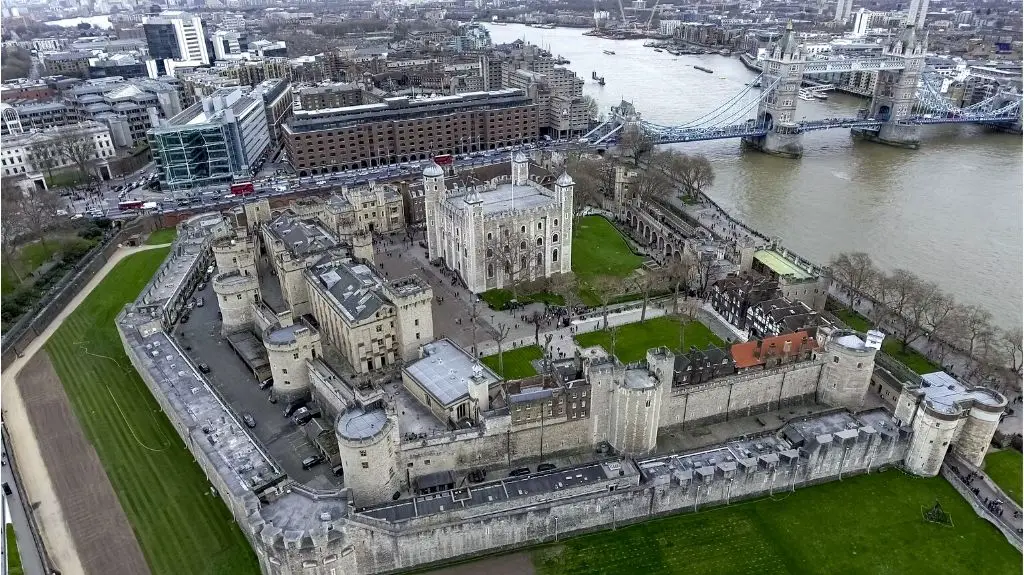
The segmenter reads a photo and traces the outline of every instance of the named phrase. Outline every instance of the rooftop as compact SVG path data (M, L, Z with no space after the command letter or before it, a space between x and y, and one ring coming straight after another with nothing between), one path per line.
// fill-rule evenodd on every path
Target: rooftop
M810 279L814 276L777 252L771 249L762 249L755 252L754 257L779 276L788 277L798 280L805 280Z
M312 271L319 282L333 297L339 309L349 321L358 322L373 316L387 302L380 293L383 283L379 275L368 265L354 263L350 261L342 261L328 267Z
M1000 393L984 388L969 388L945 372L936 372L921 375L922 383L918 389L924 396L926 404L934 410L947 414L954 415L976 403L994 408L1006 406L1006 399Z
M267 224L273 235L283 242L291 253L296 256L303 256L318 253L337 246L338 242L333 236L312 219L303 219L290 214L282 214Z
M449 406L468 396L468 385L471 378L477 377L491 385L500 382L501 378L491 370L476 360L467 352L445 337L422 347L423 358L408 365L404 371L437 400L442 406Z
M340 437L356 441L370 439L376 436L384 429L388 422L388 418L386 413L382 408L366 409L359 407L355 407L338 416L337 430Z
M515 209L526 209L554 204L556 200L550 193L546 193L539 185L533 184L514 186L510 183L498 184L496 189L461 195L450 196L448 201L456 202L462 198L468 205L472 201L479 199L482 204L484 214L498 213Z

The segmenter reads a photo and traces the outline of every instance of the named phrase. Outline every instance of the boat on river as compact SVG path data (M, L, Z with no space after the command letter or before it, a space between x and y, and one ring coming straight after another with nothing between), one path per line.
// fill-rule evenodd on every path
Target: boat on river
M708 73L714 73L713 70L702 66L696 65L692 66L698 70Z
M610 50L604 50L603 53L607 55L615 55L615 52Z

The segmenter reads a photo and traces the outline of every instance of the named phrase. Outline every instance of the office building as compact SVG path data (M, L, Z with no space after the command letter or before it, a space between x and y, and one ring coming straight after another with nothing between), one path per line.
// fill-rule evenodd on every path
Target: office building
M198 17L180 12L165 11L158 16L145 17L143 26L150 56L155 60L158 74L171 74L176 67L192 67L210 65L210 59L202 22Z
M252 177L262 164L270 145L270 136L263 97L251 95L239 88L226 88L217 91L148 133L150 145L162 189L181 190L199 187L229 184L236 179Z

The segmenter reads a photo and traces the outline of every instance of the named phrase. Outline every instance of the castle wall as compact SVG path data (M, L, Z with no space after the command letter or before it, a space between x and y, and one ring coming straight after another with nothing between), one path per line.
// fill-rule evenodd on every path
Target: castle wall
M742 417L772 411L785 406L798 404L813 400L822 366L818 361L807 361L766 370L750 372L713 380L707 384L692 385L673 388L668 394L662 406L660 424L662 428L678 426L693 427L723 421L731 417Z
M573 534L615 527L657 516L697 510L704 507L782 492L876 469L898 463L906 450L906 438L887 436L863 429L851 438L816 447L809 452L792 450L775 465L760 461L747 468L728 469L718 468L706 481L669 478L632 486L611 480L582 489L511 500L481 508L471 508L389 523L356 514L347 521L346 534L354 549L355 573L385 573L458 557L550 541Z
M398 459L395 455L395 448L398 444L399 437L398 426L393 417L389 417L384 429L376 436L362 441L345 439L340 432L336 434L339 448L339 455L344 473L345 487L350 490L350 494L355 505L367 505L390 500L395 493L399 492L406 480L398 466Z
M938 474L950 443L956 435L962 422L959 417L935 412L923 405L917 412L912 423L913 435L909 449L906 456L905 466L908 471L916 475L927 477L933 477Z
M956 440L953 445L954 452L968 462L977 467L981 466L998 425L1002 410L984 409L984 406L975 405L969 411Z

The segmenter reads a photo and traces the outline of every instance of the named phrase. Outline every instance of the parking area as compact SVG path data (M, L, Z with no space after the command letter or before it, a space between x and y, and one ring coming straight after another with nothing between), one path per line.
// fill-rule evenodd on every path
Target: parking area
M197 290L195 296L204 298L205 306L192 309L188 322L175 326L174 337L196 363L205 363L211 370L206 376L238 415L251 414L257 424L251 431L291 478L316 488L338 488L341 479L334 476L328 463L322 463L309 470L302 470L302 459L319 453L301 429L283 414L285 404L269 402L269 391L261 391L253 374L220 333L220 323L216 298L211 285L207 283L202 290Z

